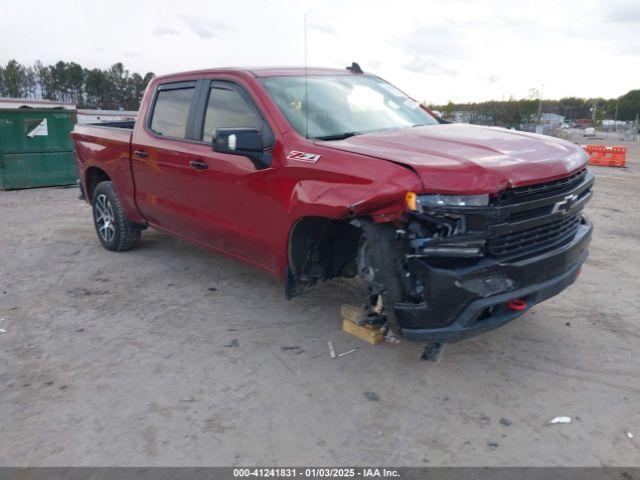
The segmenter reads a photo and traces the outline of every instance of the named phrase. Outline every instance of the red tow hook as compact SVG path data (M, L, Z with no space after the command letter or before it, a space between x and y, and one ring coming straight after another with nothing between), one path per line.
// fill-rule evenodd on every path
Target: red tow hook
M525 300L521 299L514 299L507 302L507 308L508 308L513 311L522 311L526 309L527 307L527 303Z

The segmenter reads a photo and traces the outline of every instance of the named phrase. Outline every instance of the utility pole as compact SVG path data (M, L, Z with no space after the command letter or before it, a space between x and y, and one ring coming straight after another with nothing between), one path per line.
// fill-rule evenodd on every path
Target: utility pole
M541 119L542 111L541 113L542 101L542 97L544 90L544 85L543 83L539 98L538 115L538 124L541 124Z
M618 109L619 97L617 97L616 101L616 105L615 109L613 130L617 133L618 132L617 117L618 113Z

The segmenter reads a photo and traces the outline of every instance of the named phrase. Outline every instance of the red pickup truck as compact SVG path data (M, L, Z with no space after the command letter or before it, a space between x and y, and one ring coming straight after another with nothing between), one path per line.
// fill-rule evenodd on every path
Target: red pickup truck
M136 122L77 126L73 133L82 193L91 204L98 237L105 249L120 251L136 246L145 227L156 228L259 267L282 279L288 299L316 284L338 276L360 277L368 287L361 322L396 325L405 338L435 343L455 341L498 327L573 284L587 255L592 226L581 212L592 195L594 176L586 169L587 157L580 147L560 139L497 128L448 123L438 119L405 94L377 76L363 72L355 65L345 70L289 68L215 69L168 75L153 79L146 90Z

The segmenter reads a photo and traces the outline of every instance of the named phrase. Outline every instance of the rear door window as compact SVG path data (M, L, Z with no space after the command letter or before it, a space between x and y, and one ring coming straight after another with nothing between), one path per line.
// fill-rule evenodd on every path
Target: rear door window
M156 134L163 136L182 139L186 138L188 117L191 104L195 88L193 85L180 88L161 88L158 92L156 96L150 127Z
M211 142L216 130L220 128L233 128L246 127L261 130L262 126L262 122L261 118L252 104L232 84L226 85L222 81L212 85L209 92L209 97L205 116L202 140L207 142Z

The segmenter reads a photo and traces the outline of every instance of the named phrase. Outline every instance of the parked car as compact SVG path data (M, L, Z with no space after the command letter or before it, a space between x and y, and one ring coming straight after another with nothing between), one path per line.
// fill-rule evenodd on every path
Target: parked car
M405 338L433 343L454 341L497 328L573 284L588 253L592 227L582 211L592 195L593 175L586 169L587 155L580 147L559 139L497 128L440 122L420 104L381 78L355 69L259 69L215 69L156 77L147 87L136 122L76 126L73 135L83 196L91 205L99 242L108 250L125 251L137 245L145 228L156 228L262 269L283 280L285 294L289 299L330 278L359 276L369 286L367 298L353 300L364 305L361 322L396 325Z

